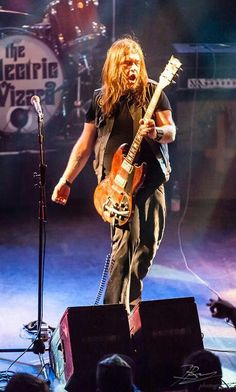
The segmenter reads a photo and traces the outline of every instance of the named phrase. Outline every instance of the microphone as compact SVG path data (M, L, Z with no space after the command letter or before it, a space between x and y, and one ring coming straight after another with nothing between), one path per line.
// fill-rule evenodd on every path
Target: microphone
M31 97L31 101L30 101L33 106L34 106L35 110L39 116L40 115L43 113L42 110L40 103L40 99L39 96L34 95L34 96Z

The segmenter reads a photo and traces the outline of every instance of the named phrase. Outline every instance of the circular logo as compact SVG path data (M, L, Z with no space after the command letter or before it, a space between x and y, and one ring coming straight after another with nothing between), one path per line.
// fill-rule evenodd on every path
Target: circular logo
M38 122L37 115L30 101L32 96L36 95L40 97L40 101L44 116L44 125L55 115L59 108L62 100L63 90L63 72L59 60L50 47L49 47L41 40L28 33L24 33L20 29L18 34L15 28L13 33L1 33L0 58L0 130L3 132L17 132L26 133L36 131Z

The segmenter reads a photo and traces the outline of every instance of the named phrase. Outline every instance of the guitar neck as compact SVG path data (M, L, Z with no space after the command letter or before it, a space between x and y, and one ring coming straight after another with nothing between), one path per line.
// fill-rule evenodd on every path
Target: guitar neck
M151 119L157 103L160 97L161 92L165 86L169 85L178 70L181 66L181 62L172 55L169 61L159 79L159 83L158 83L154 93L144 116L144 121ZM128 164L132 165L138 151L143 138L140 132L140 128L139 128L131 146L125 160Z
M139 128L136 134L131 146L125 159L128 163L132 165L139 149L142 141L143 137L140 133L140 128ZM159 84L158 84L153 95L151 100L149 104L143 119L144 119L144 121L151 119L157 103L159 99L162 89Z

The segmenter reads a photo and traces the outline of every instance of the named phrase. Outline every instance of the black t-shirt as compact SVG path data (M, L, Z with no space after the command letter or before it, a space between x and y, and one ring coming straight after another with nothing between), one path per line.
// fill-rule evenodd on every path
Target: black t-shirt
M111 168L112 159L118 147L124 143L127 143L129 147L132 143L134 137L133 134L133 121L129 111L127 98L123 97L122 98L117 106L115 114L114 124L109 138L106 147L105 151L103 164L105 176L109 173Z

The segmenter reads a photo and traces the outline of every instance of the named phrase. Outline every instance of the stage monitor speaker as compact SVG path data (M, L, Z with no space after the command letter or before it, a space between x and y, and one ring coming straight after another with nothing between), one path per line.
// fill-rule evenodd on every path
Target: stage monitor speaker
M120 304L114 305L89 306L79 307L71 307L67 308L61 319L59 326L56 330L51 340L50 349L50 356L52 367L57 377L61 382L65 381L65 390L75 392L85 391L88 392L96 390L95 381L96 367L97 363L103 356L113 353L121 353L131 356L131 343L129 329L128 316L124 306Z
M181 376L182 372L181 365L185 357L192 352L203 348L203 344L196 305L193 297L186 298L166 299L162 300L141 302L134 309L129 317L130 331L136 355L135 357L137 370L136 374L135 381L142 391L148 392L179 389L176 377Z

